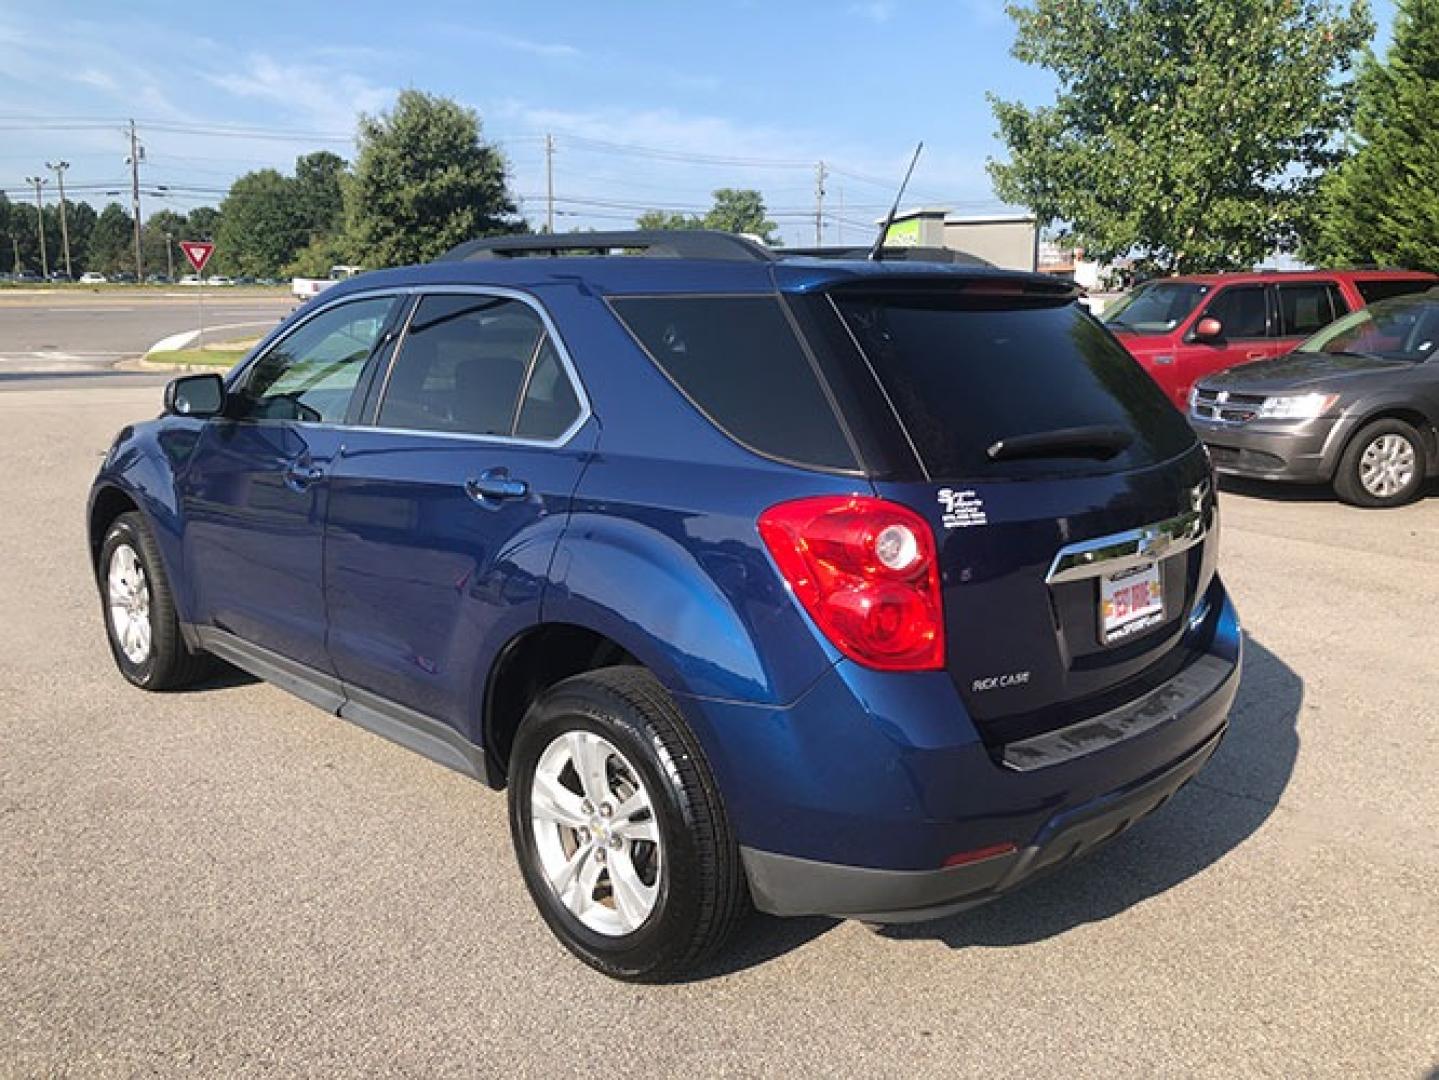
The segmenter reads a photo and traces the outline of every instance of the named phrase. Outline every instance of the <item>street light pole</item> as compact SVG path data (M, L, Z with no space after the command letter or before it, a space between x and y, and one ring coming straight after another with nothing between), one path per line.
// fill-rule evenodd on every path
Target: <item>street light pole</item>
M43 209L42 186L49 181L43 177L27 177L25 182L34 186L37 206L37 232L41 258L42 280L48 280L48 262L45 241L43 222Z
M53 163L47 162L47 167L56 173L58 186L63 255L66 278L73 281L73 275L71 262L63 178L66 170L70 167L70 163L63 161Z

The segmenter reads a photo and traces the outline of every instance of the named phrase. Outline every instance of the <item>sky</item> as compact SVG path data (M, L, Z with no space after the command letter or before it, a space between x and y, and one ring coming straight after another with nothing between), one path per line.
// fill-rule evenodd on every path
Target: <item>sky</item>
M56 184L45 163L68 160L67 196L100 205L129 190L126 121L134 117L144 151L144 212L218 203L234 177L260 167L292 171L295 156L322 148L353 158L356 114L384 111L403 87L451 96L480 113L484 136L504 150L522 210L534 226L545 220L545 134L553 134L557 227L625 228L645 208L702 212L717 186L759 188L786 243L814 243L816 162L826 163L824 243L859 242L874 234L917 140L926 144L905 205L944 205L960 213L1001 213L985 169L986 159L1002 155L986 93L1038 104L1053 96L1053 80L1009 56L1013 29L1000 0L733 0L706 3L394 2L193 4L129 2L29 4L0 0L0 185L12 199L34 196L25 178L47 174L51 199ZM1381 44L1392 20L1392 3L1375 4Z

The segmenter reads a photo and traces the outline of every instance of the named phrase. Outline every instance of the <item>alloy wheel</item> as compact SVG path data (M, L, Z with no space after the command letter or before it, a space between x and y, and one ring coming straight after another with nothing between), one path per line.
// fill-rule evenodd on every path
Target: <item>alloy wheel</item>
M112 629L116 640L127 659L135 666L144 663L150 655L153 636L151 620L151 594L144 568L134 548L127 544L119 544L111 555L107 577L109 611Z
M608 936L622 936L638 930L654 911L658 902L663 868L663 850L654 808L637 769L612 743L592 731L570 730L553 739L539 758L530 786L530 815L541 871L554 893L574 917L590 930Z
M1385 499L1394 497L1411 483L1415 475L1416 455L1414 446L1402 435L1390 432L1380 435L1366 446L1360 458L1360 481L1366 491L1374 497Z

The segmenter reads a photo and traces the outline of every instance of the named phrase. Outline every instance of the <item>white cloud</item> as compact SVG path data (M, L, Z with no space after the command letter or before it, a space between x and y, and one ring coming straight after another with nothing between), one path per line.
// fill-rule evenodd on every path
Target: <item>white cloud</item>
M887 23L894 15L895 5L887 0L871 0L871 2L851 4L850 9L851 13L867 19L877 24Z
M238 70L205 76L210 84L238 97L261 101L278 107L280 114L318 131L343 134L354 131L357 114L377 112L393 99L395 90L380 86L343 66L313 61L282 62L264 54L251 54Z
M498 31L468 27L447 27L443 32L450 36L459 35L512 51L550 59L578 59L583 55L582 51L574 46L560 42L536 40Z

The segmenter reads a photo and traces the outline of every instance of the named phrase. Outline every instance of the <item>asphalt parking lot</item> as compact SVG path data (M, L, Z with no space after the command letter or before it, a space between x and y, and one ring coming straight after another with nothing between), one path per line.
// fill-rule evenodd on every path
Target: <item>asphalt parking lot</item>
M1316 1076L1433 1077L1439 1062L1439 494L1397 512L1359 512L1312 493L1229 488L1223 496L1222 566L1247 626L1248 665L1229 738L1208 770L1166 808L1094 857L990 907L942 922L883 933L822 920L755 920L728 964L682 986L633 988L609 982L568 957L531 909L509 850L503 797L266 686L235 675L195 692L146 696L113 673L90 580L82 524L85 489L114 430L159 408L158 389L75 380L0 393L0 485L5 517L0 592L0 1075L489 1075Z

